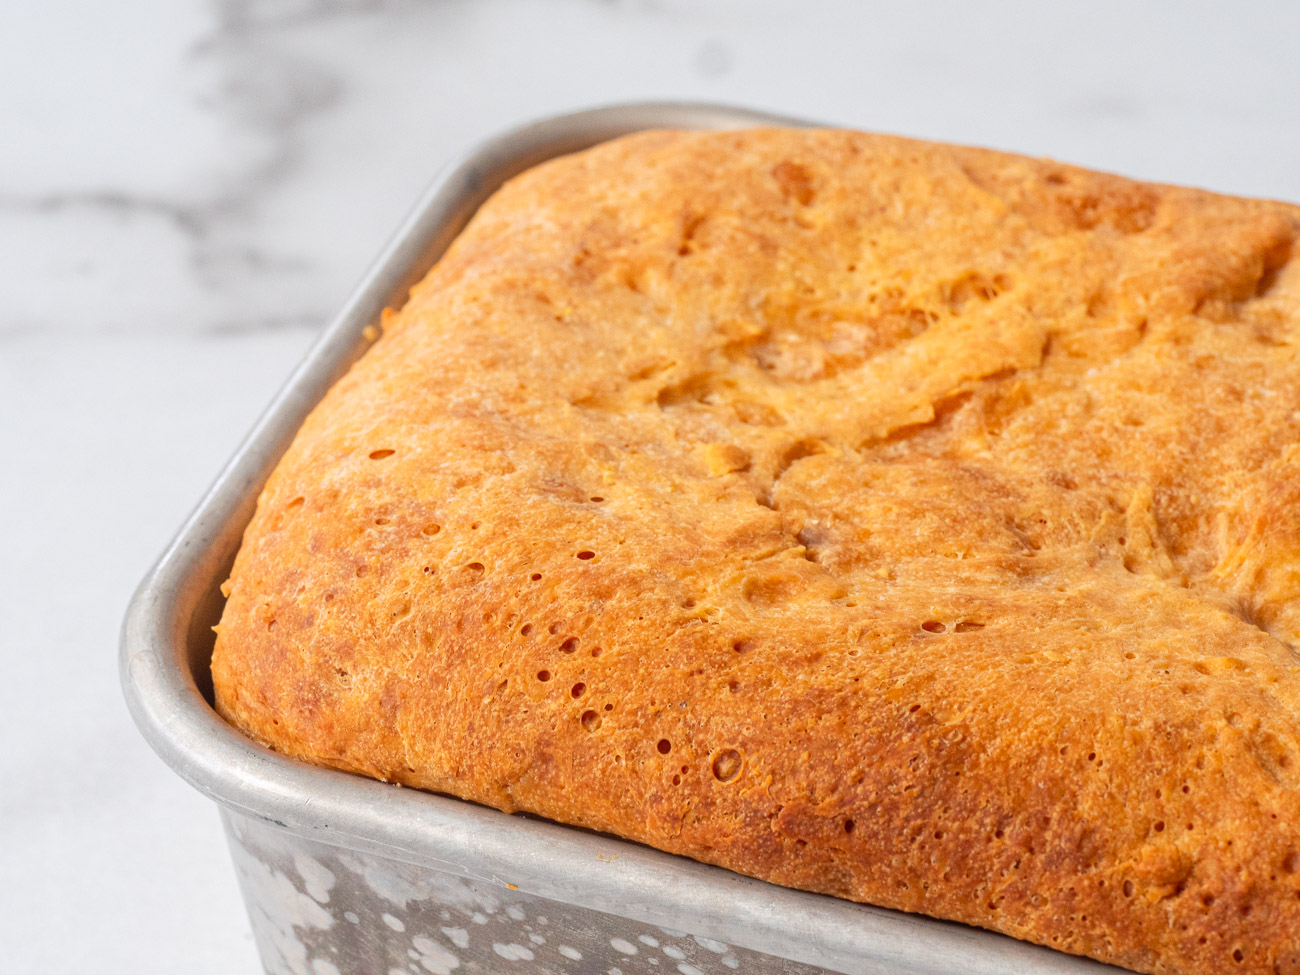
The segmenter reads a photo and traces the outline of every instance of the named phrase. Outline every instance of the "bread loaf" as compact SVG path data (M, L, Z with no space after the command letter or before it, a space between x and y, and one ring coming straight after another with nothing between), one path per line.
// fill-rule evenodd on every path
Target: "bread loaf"
M616 834L781 884L955 920L1160 975L1300 973L1300 271L1292 255L1300 208L1133 181L1019 156L849 132L775 129L719 133L644 132L536 167L501 188L385 326L382 338L316 407L266 486L234 567L212 665L219 711L239 728L287 756Z

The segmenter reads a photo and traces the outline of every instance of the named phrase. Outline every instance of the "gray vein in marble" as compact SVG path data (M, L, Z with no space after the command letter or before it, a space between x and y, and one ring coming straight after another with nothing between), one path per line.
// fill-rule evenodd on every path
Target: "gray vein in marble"
M325 316L312 312L300 314L274 315L248 318L217 320L205 325L200 334L217 338L236 337L250 334L297 329L315 329L321 326Z
M125 219L142 216L162 219L170 223L187 236L195 240L203 238L210 220L205 208L188 208L167 200L133 195L109 190L50 193L35 197L21 197L0 195L0 212L54 213L77 209L88 209Z
M252 136L252 147L241 147L246 163L191 194L175 197L112 187L79 188L33 196L0 193L0 214L32 215L85 213L123 224L134 220L161 221L179 234L183 261L200 293L223 293L235 297L274 275L310 275L317 267L309 255L272 252L257 244L257 219L276 192L298 174L305 161L303 128L338 104L343 82L320 64L286 52L266 40L265 31L287 17L354 13L406 5L377 0L350 3L343 0L257 5L237 0L217 4L217 26L190 46L183 61L201 71L209 63L217 66L219 83L197 99L197 110L212 112L234 131L234 138ZM263 309L237 321L220 311L194 330L224 335L320 324L323 317L315 308ZM50 325L21 317L2 323L0 341L11 341L29 330ZM91 326L99 333L120 333L155 327L142 320L139 324Z
M1063 107L1063 111L1072 116L1083 118L1136 118L1144 114L1143 107L1131 94L1120 92L1102 92L1089 97L1071 102Z
M300 163L299 130L316 115L336 105L342 84L319 65L278 52L245 36L246 31L221 27L191 47L189 58L216 56L225 60L227 79L218 91L199 102L202 108L230 116L235 123L253 130L271 141L264 160L198 205L186 206L166 199L130 194L109 189L56 193L35 197L0 196L0 209L50 213L82 206L125 216L154 215L168 220L190 237L206 237L215 222L227 217L248 214L261 196L291 175ZM240 0L233 0L221 6L241 6Z
M257 273L305 273L313 270L314 264L307 259L266 253L252 246L247 246L218 250L203 251L197 254L194 259L195 264L205 268L220 269L224 268L242 270Z
M290 27L313 23L336 17L363 14L383 14L414 10L435 5L467 5L466 0L224 0L219 5L224 31L231 33L249 29Z
M473 6L472 0L221 0L218 4L222 19L223 30L231 33L252 29L295 27L347 16L403 14L433 8L460 8L467 11ZM659 12L666 8L665 0L586 0L593 6L647 12Z

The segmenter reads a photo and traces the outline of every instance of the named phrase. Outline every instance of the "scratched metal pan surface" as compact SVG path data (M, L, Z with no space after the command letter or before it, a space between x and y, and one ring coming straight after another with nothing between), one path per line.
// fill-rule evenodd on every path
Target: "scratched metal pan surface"
M226 576L262 485L308 412L368 346L367 332L386 306L399 305L495 187L534 164L632 132L652 128L723 129L768 124L807 126L806 121L713 104L654 103L612 106L546 119L492 138L458 159L436 180L267 410L140 586L125 617L119 658L125 695L138 726L158 754L183 778L220 805L264 965L272 975L336 975L351 972L525 972L712 975L730 972L922 975L1086 975L1119 970L970 927L779 887L620 839L307 765L273 753L229 728L211 708L211 627L221 611L220 583Z

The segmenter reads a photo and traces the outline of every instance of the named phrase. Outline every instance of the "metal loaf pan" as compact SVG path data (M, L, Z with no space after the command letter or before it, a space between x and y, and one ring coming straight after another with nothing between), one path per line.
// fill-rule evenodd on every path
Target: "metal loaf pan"
M224 581L262 485L307 413L368 345L367 331L386 306L399 305L484 200L504 181L532 165L627 133L650 128L717 129L811 123L725 106L665 103L612 106L539 121L491 139L457 160L435 181L336 318L312 348L136 592L123 625L120 662L124 692L135 720L154 749L180 776L219 804L264 967L271 975L395 975L407 972L548 972L581 975L708 975L835 972L870 975L1084 975L1117 969L973 928L775 886L616 838L311 766L274 754L228 727L211 709L210 654Z

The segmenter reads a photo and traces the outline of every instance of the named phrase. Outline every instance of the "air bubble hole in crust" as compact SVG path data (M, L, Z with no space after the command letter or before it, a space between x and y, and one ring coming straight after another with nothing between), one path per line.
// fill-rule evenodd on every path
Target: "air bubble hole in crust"
M569 637L561 643L559 649L565 653L571 653L575 652L578 646L579 642L578 638L574 637Z
M843 826L845 833L850 835L854 830L856 825L854 819L846 819Z
M928 620L920 623L920 628L925 631L931 633L942 633L946 631L946 626L942 622L934 620Z
M537 674L537 679L542 682L546 682L550 680L552 675L548 670L542 669Z
M586 685L582 682L578 682L573 685L571 689L571 696L575 699L582 697L586 689Z
M664 738L659 740L656 747L660 754L667 754L671 752L672 748L672 744L668 739Z
M421 530L422 534L432 537L441 531L441 526L435 523L431 523L423 526Z
M581 713L580 722L585 730L592 732L599 728L602 722L601 717L597 711L589 709Z
M722 783L730 782L736 779L740 772L743 762L741 754L735 748L726 748L717 753L713 759L711 767L714 778Z
M377 449L369 453L369 458L373 460L381 460L391 456L396 452L392 449Z
M593 559L595 556L595 552L588 550L584 550L576 553L576 558L584 561Z

